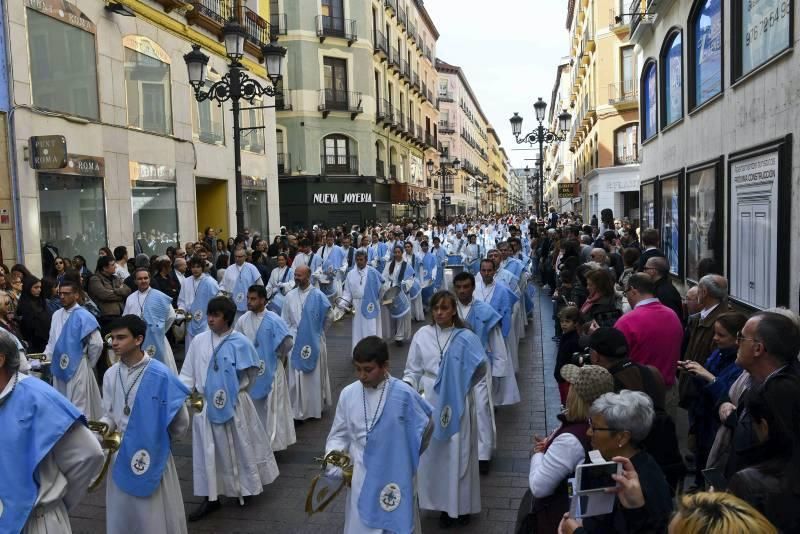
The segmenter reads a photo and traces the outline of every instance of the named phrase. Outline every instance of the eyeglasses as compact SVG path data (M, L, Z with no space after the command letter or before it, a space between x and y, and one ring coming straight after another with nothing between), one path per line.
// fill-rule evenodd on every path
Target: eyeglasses
M59 291L58 294L61 297L65 296L69 296L73 294L73 292L71 291Z
M617 432L621 432L622 430L611 428L595 427L593 426L591 418L588 418L587 420L589 427L592 431L600 431Z
M762 341L756 338L750 338L743 336L741 331L740 331L736 333L736 335L737 343L741 343L742 341L747 340L751 341L755 343L762 343Z

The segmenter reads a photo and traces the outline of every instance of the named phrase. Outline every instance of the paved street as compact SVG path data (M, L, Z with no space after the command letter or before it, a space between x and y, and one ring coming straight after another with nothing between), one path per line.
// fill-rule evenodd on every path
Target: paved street
M497 411L498 446L490 475L481 476L482 510L480 516L474 516L469 527L456 529L459 533L512 533L520 498L526 489L529 461L529 452L532 434L544 435L546 429L553 429L558 408L558 394L552 377L552 304L546 296L541 296L520 351L521 368L518 377L523 402L515 406L502 408ZM275 454L281 471L279 478L242 508L233 499L223 499L223 508L200 522L189 524L189 532L208 533L327 533L340 531L344 522L344 498L340 497L324 512L309 518L304 512L305 500L310 481L319 469L312 459L322 453L334 412L331 406L324 415L322 421L308 422L297 428L298 442L288 450ZM328 333L329 362L334 398L338 396L343 387L353 381L349 356L350 332L349 318L334 325ZM104 488L87 497L71 516L74 533L104 533L105 509ZM193 509L200 500L192 495L190 437L175 445L176 461L187 511ZM407 346L400 350L392 345L391 366L394 376L400 376L407 356ZM438 513L423 513L423 530L427 533L438 532Z

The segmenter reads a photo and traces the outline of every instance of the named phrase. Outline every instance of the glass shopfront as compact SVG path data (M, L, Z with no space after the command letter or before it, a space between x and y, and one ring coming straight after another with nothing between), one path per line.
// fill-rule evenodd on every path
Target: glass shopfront
M164 166L133 162L129 162L132 195L133 235L135 252L150 255L160 255L165 253L167 246L177 246L179 242L177 216L175 169Z
M258 234L263 238L268 239L268 224L267 205L268 199L266 178L261 177L247 176L243 176L243 197L244 221L245 227L250 230L250 235Z

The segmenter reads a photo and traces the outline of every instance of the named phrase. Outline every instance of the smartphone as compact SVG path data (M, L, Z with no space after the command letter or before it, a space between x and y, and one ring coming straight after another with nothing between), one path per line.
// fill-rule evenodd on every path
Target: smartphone
M577 490L579 494L602 491L606 489L616 487L616 482L611 475L616 474L621 474L622 470L622 464L615 462L604 462L606 463L588 464L584 464L577 466L576 473L576 482Z
M721 468L708 468L701 471L706 482L706 489L708 490L712 485L715 491L725 491L727 487L727 481L724 476Z

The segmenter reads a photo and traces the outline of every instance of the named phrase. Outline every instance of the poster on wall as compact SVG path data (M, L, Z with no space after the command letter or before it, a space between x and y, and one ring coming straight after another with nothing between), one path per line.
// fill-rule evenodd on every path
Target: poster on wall
M741 70L740 75L744 75L761 65L791 46L791 23L793 7L793 0L747 0L737 3L741 10L739 31L741 62Z
M788 233L784 232L780 245L784 252L779 251L779 230L784 227L782 209L779 198L785 195L784 199L791 196L789 180L781 178L781 149L777 148L757 155L729 161L730 186L729 191L729 277L730 295L741 302L758 309L764 309L785 303L782 297L778 275L788 255Z
M717 230L717 222L723 207L717 205L717 184L718 170L716 166L695 170L687 173L687 213L686 252L687 256L686 267L686 277L694 282L698 281L701 264L708 268L707 264L713 264L719 270L718 259L720 258L721 240Z
M422 172L423 166L422 159L412 154L409 159L410 179L410 183L415 184L421 185L424 181L424 176Z
M655 182L649 182L651 183L642 184L640 193L641 203L640 238L641 236L641 230L655 227Z
M680 276L680 223L679 208L680 204L679 191L679 176L675 176L665 179L661 183L661 225L660 232L662 240L662 249L668 261L670 274Z

